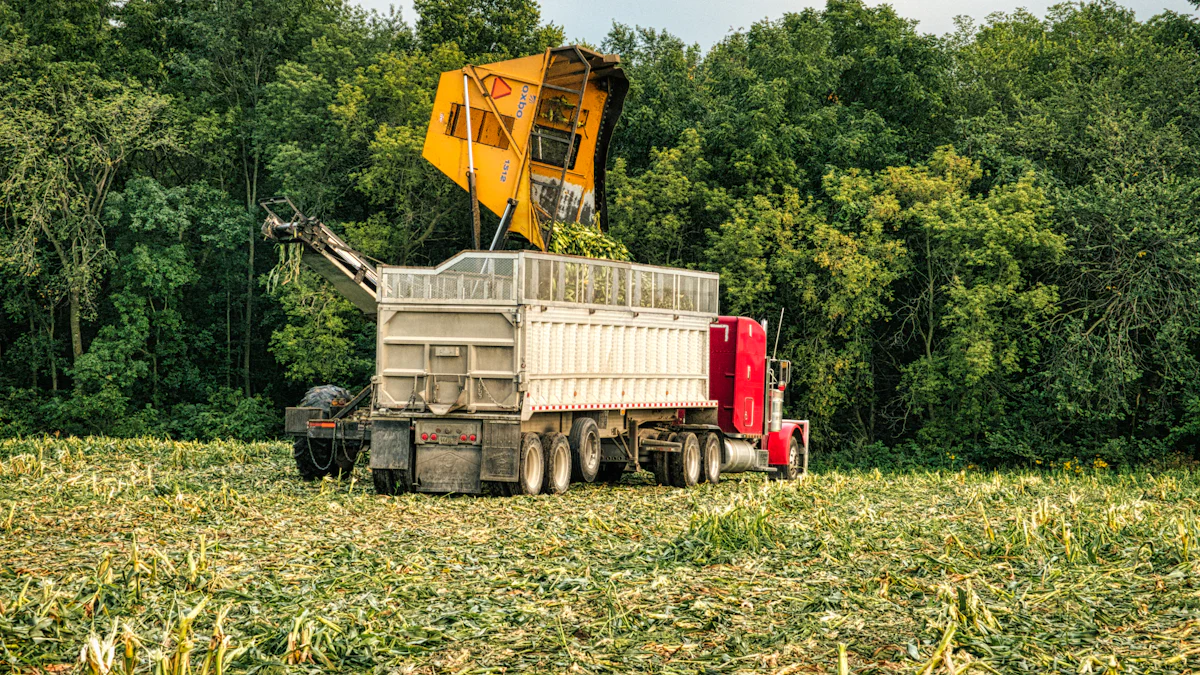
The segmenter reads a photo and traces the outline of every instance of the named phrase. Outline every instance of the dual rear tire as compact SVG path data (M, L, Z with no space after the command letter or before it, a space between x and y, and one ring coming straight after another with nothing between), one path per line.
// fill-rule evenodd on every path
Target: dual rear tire
M708 483L715 484L720 481L720 472L722 461L722 441L718 434L711 432L705 434L701 456L702 479Z
M513 495L562 494L568 490L572 481L594 482L601 469L601 452L599 432L595 421L589 417L575 420L569 437L561 433L552 433L541 435L534 433L523 433L520 457L519 477L517 483L502 483L502 492Z
M555 433L542 436L544 464L545 469L543 475L542 492L548 494L562 494L569 488L572 476L572 445L565 434ZM595 476L594 470L592 475L593 481Z
M680 443L679 451L657 451L651 465L657 483L682 488L692 487L702 481L709 479L709 468L704 465L708 454L701 446L699 438L692 432L670 433L665 439L669 442ZM719 460L714 474L719 477ZM706 447L709 441L706 435Z
M690 432L685 432L681 434L672 434L670 439L681 444L679 452L665 453L667 460L667 476L670 485L680 488L694 487L702 479L701 464L701 449L699 441L695 434Z
M571 449L566 436L560 433L541 435L534 433L522 433L519 456L518 481L495 483L503 496L536 495L543 493L558 494L566 491L569 486L571 474Z

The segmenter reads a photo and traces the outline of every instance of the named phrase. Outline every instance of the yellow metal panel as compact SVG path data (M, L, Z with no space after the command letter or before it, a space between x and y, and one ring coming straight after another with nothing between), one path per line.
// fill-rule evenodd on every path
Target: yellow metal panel
M518 202L509 228L545 251L540 231L556 220L591 220L603 205L597 204L596 187L596 157L604 158L606 148L596 148L606 124L610 130L616 118L605 120L605 109L614 79L625 85L614 58L571 47L547 50L545 54L447 72L441 76L422 155L461 187L467 188L468 157L463 84L466 78L470 109L477 192L481 205L501 216L510 198ZM574 164L562 170L578 94L563 89L579 90L584 70L581 54L592 67L582 98L573 152ZM557 199L558 213L549 214Z

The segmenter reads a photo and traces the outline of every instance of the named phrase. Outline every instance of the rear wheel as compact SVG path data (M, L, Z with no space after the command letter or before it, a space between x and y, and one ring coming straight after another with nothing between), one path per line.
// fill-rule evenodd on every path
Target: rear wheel
M714 484L718 483L720 479L720 474L722 447L721 439L718 434L710 432L704 436L704 444L701 455L702 471L702 480Z
M569 438L571 457L571 479L577 482L591 482L595 480L601 464L601 444L597 422L591 418L579 418L574 421Z
M529 495L538 495L542 489L545 463L541 437L535 433L524 433L522 437L522 444L520 452L520 465L517 483L507 483L512 494Z
M307 481L317 480L329 474L333 468L332 445L325 439L313 439L306 436L295 438L293 449L293 458L300 476Z
M690 432L676 435L674 440L682 445L681 449L677 452L671 453L665 453L668 457L668 472L671 485L682 488L691 487L697 484L701 477L701 454L699 442L695 434Z
M571 451L570 444L566 436L561 433L545 435L542 440L544 463L545 467L542 486L542 491L549 494L561 494L569 488L571 476Z
M672 453L661 451L653 451L651 466L657 484L662 485L670 485L669 462L669 457ZM665 440L669 442L675 442L677 434L672 433L667 436Z

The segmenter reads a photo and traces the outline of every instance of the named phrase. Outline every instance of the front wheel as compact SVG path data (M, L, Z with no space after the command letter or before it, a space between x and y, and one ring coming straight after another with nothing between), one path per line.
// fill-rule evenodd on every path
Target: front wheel
M329 474L334 467L332 444L323 439L313 439L306 436L295 438L293 446L293 458L299 474L304 480L309 481L319 480Z
M775 466L778 478L782 480L794 480L806 474L807 470L808 457L807 450L803 448L795 436L792 436L789 442L788 463L785 465L779 465Z

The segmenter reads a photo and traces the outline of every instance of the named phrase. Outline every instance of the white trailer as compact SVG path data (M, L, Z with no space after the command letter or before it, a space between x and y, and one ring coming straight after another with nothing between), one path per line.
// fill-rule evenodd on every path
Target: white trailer
M593 480L606 463L609 476L639 464L637 426L657 422L714 422L717 403L709 398L709 332L717 317L718 275L711 273L522 251L518 252L463 252L434 268L382 267L378 312L377 370L370 414L373 472L388 473L396 488L409 485L419 491L477 493L489 482L520 491L566 489L573 468L576 479ZM642 439L666 454L683 449L680 443L654 438L647 432ZM529 454L540 441L541 467Z

